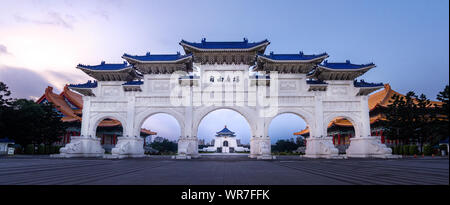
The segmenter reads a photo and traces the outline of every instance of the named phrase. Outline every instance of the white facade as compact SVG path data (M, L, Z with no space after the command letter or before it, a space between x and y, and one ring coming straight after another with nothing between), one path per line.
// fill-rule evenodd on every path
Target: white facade
M214 141L214 145L212 146L203 148L202 151L211 152L231 153L236 152L246 152L250 151L249 149L244 147L238 146L237 140L235 135L233 134L235 133L223 134L219 134L220 132L215 136ZM223 129L221 132L224 131ZM226 130L226 125L225 128Z
M370 127L367 95L358 95L362 88L355 87L352 80L326 80L326 89L314 89L315 85L307 83L307 73L300 73L270 72L270 85L264 85L267 79L254 80L250 71L252 65L242 64L207 64L192 62L193 67L199 72L193 72L199 77L188 80L180 80L171 73L144 74L142 78L143 84L139 85L138 91L129 91L123 88L126 81L99 81L97 87L91 89L92 95L83 97L83 110L81 136L73 137L70 143L61 149L61 156L65 157L82 156L103 156L104 151L101 147L100 142L95 136L97 126L103 119L112 118L121 121L123 129L123 136L118 138L118 143L111 153L115 157L144 157L143 140L139 136L142 125L147 118L155 114L164 113L171 115L177 120L181 128L181 135L178 141L178 158L198 157L198 127L203 118L211 112L220 109L229 109L240 113L247 121L251 129L250 152L249 158L271 159L270 140L268 133L269 124L278 114L289 113L296 114L305 120L310 129L310 136L307 141L306 157L323 157L330 158L338 156L338 151L333 145L331 137L327 137L327 126L329 122L338 117L345 117L353 123L356 137L351 139L350 147L347 151L347 157L388 157L392 151L370 135ZM215 145L222 142L216 138ZM222 76L224 80L217 82ZM184 72L181 76L190 74Z

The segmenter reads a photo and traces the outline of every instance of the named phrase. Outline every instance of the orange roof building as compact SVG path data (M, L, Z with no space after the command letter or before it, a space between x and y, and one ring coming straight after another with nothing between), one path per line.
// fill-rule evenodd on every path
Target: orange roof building
M368 104L370 112L370 122L372 131L372 135L377 136L382 136L382 128L377 126L373 126L378 122L386 120L385 116L383 113L383 108L387 108L391 104L392 104L391 100L392 96L397 95L404 97L406 96L393 90L389 84L385 84L384 89L377 92L369 96ZM353 129L352 123L348 120L344 118L336 118L328 124L328 128L334 128L335 133L339 133L341 131L345 132ZM309 135L309 130L307 126L304 130L294 133L294 135ZM442 102L436 101L431 101L431 106L438 106L442 105ZM336 135L332 133L328 134ZM343 133L341 132L339 135Z
M53 103L54 107L58 113L62 116L61 120L70 124L69 128L66 130L66 134L63 136L61 142L57 145L64 145L70 142L70 136L76 136L80 135L81 122L82 118L83 100L81 95L77 93L70 90L67 84L61 93L57 94L53 92L53 87L49 86L46 88L44 94L35 102L39 104L49 102ZM98 131L97 135L102 138L102 144L109 144L114 145L117 141L117 136L121 135L122 129L121 124L118 120L112 119L104 119L98 126ZM142 128L141 131L141 136L145 137L151 135L155 135L158 133Z

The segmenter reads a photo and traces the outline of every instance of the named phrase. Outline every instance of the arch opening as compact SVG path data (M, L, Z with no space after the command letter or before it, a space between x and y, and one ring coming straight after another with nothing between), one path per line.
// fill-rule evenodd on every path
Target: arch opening
M306 138L309 137L309 130L308 125L305 119L300 115L296 113L290 112L285 112L279 114L272 119L269 124L267 132L271 139L271 148L272 154L276 155L287 154L304 154L306 147Z
M117 138L123 136L123 128L122 123L118 120L114 118L110 117L106 117L98 121L95 127L95 136L100 139L101 145L104 150L105 148L105 153L111 153L112 148L114 148L117 143Z
M177 119L171 115L166 113L156 113L150 115L143 120L140 127L140 135L144 140L144 150L146 154L166 154L173 155L177 153L177 141L181 135L182 131L181 127Z
M235 153L248 154L250 151L250 138L252 135L252 130L248 120L239 112L232 109L224 108L220 108L209 112L202 117L197 128L197 136L199 140L199 152L204 154L211 153Z
M350 145L350 139L356 136L356 131L355 124L352 119L351 119L347 117L336 117L328 123L327 128L327 136L332 137L332 140L335 147L339 150L339 154L345 154L347 150Z

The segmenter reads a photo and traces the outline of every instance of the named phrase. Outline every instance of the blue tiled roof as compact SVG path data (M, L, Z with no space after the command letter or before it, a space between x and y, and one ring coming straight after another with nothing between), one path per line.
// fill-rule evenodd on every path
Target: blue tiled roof
M14 143L15 141L8 138L0 138L0 143Z
M183 40L179 43L182 44L186 44L191 46L194 47L202 49L247 49L255 47L266 43L270 43L266 38L265 40L258 42L248 42L248 39L244 38L244 40L242 41L219 42L207 42L205 38L203 38L201 42L202 43L190 42Z
M270 75L252 75L251 78L258 79L264 79L265 78L266 79L270 79Z
M102 61L100 65L88 65L78 64L78 66L76 67L83 68L84 68L92 70L120 70L129 67L130 65L125 61L121 64L106 64L105 61Z
M354 87L379 87L385 85L382 83L368 83L363 80L362 79L359 83L356 79L354 82Z
M199 76L193 75L189 75L187 76L182 76L178 78L180 79L199 79Z
M230 135L234 136L234 132L231 131L225 126L221 131L217 132L218 137L219 136L224 135Z
M93 82L90 80L85 83L83 84L70 84L69 87L76 88L96 88L98 84L97 85L97 81L93 81Z
M353 64L348 60L344 63L330 63L326 60L319 66L327 67L325 68L338 69L359 69L371 66L375 66L374 65L373 63L365 64Z
M142 85L143 83L143 81L128 81L125 83L121 85Z
M261 56L274 60L310 60L315 59L321 57L327 56L329 54L325 53L324 53L316 55L306 55L302 53L304 52L300 52L297 54L275 54L272 52L270 52L270 55L259 55L257 56Z
M306 84L322 84L326 85L327 83L321 80L312 79L308 79L306 82L308 83Z
M148 54L142 56L134 55L130 55L125 53L122 57L125 58L129 58L140 61L174 61L185 58L191 56L191 54L187 55L182 55L178 52L175 54L157 54L159 55L150 54L150 52L146 53Z

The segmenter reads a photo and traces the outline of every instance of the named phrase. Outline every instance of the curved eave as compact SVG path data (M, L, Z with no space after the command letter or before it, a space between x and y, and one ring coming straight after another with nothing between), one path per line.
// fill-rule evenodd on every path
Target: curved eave
M357 95L369 95L371 93L384 87L384 85L380 85L382 86L365 87L355 87L360 89L359 90L359 91Z
M93 89L95 88L87 88L71 87L69 86L70 89L75 91L86 96L95 96L95 95L92 90Z
M370 65L360 68L355 68L343 69L339 69L326 67L322 65L318 65L318 68L322 68L321 69L333 72L350 72L363 71L365 72L370 69L376 67L376 65L372 64L374 65Z
M325 55L314 58L307 60L275 60L267 57L263 55L258 55L258 59L260 58L269 62L276 63L309 63L317 61L321 60L320 61L320 62L329 57L328 53L327 55L326 53Z
M144 61L136 59L132 57L123 55L122 58L128 61L131 61L135 63L145 63L158 64L162 64L166 63L173 64L180 63L185 60L190 59L192 59L192 55L188 55L182 58L176 59L178 60L166 61Z
M246 52L254 50L261 47L266 47L271 43L267 41L267 42L262 43L249 48L224 48L220 49L214 48L209 49L203 48L199 48L192 45L186 44L188 43L180 42L180 44L181 46L190 48L197 51L206 52L216 52L231 51Z
M131 69L133 69L133 67L134 66L130 65L124 68L111 70L108 70L104 69L106 70L93 69L86 67L78 65L78 66L75 68L80 69L84 71L84 70L92 72L118 72L125 71Z

